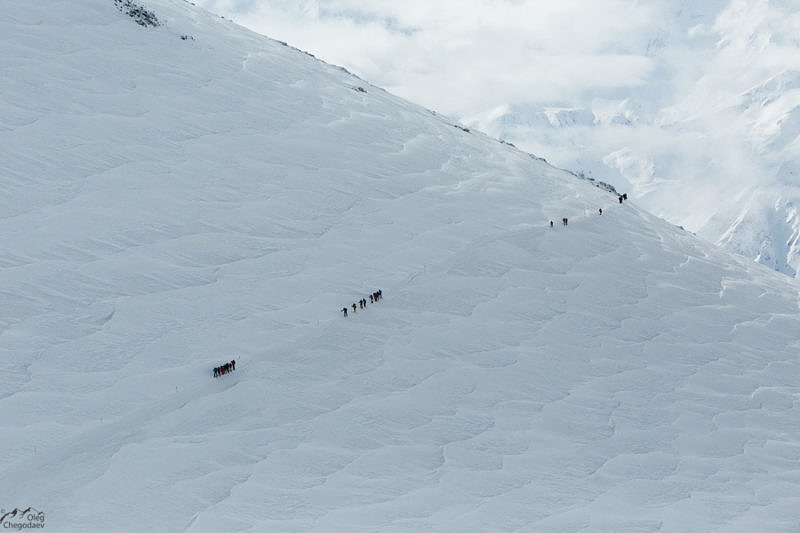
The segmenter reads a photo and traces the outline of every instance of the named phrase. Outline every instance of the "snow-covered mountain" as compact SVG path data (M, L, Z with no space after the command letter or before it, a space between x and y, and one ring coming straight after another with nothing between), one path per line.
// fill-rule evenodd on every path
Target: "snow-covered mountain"
M469 131L337 68L178 0L87 0L80 2L6 0L0 13L0 250L0 344L5 370L0 376L0 502L5 528L32 506L48 531L784 531L800 523L799 312L797 282L709 244L592 184L476 131ZM380 288L385 297L343 317L340 310ZM237 371L214 380L211 369L233 358ZM558 120L580 120L581 113L562 112Z

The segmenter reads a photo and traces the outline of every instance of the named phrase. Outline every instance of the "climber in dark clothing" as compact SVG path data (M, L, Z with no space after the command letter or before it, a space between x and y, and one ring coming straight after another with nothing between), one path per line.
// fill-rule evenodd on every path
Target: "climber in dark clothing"
M235 370L235 360L232 360L231 363L232 370Z
M343 307L342 310L343 313L345 318L348 316L348 312L347 307Z

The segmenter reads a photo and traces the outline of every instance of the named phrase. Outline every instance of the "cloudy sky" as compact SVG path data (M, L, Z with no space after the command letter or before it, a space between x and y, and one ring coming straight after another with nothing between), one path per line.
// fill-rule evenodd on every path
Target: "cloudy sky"
M332 63L343 65L370 80L407 97L446 112L478 115L510 101L573 102L595 94L613 94L652 83L659 67L676 67L692 81L707 69L716 49L722 46L759 48L758 38L768 39L773 31L792 34L792 25L797 23L798 1L736 0L558 0L403 0L200 0L198 4L255 30L311 52ZM786 59L760 57L783 65Z
M651 211L695 231L705 230L710 241L720 241L734 219L741 218L741 199L770 187L795 186L800 174L800 139L800 0L403 0L196 0L200 6L348 69L375 85L544 157L556 165L609 182L634 195ZM765 195L766 204L777 200Z
M660 20L665 16L663 3L632 2L628 0L605 0L599 3L582 0L541 1L467 0L366 0L326 0L308 1L266 0L200 0L199 4L255 30L311 52L325 60L343 66L386 89L438 111L473 122L500 112L510 102L574 102L593 92L604 93L644 85L656 65L645 53Z

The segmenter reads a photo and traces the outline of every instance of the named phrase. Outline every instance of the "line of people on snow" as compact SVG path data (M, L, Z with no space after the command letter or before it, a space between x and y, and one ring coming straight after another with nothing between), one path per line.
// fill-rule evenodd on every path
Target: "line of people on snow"
M214 378L224 375L231 372L235 371L236 365L235 359L231 361L213 369Z
M624 200L628 200L627 193L625 193L618 196L618 200L620 204L622 204ZM561 221L562 225L567 226L568 224L568 218L565 217L561 219ZM549 223L549 224L552 229L554 227L554 223L551 219ZM602 208L599 208L599 215L602 215L603 211Z
M362 298L356 303L352 303L352 312L356 314L357 307L363 309L367 307L367 302L366 298ZM369 295L369 303L375 303L382 298L382 289L378 290ZM348 316L348 307L346 306L342 308L343 315L346 319Z

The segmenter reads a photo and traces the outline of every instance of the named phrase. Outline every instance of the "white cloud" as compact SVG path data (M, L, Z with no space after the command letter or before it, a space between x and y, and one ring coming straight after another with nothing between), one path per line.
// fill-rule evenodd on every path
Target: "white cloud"
M616 0L589 2L575 0L551 1L444 0L435 2L412 0L403 2L376 0L371 1L325 0L312 2L201 0L200 5L229 17L257 31L309 51L327 61L347 67L359 75L398 94L439 111L465 117L478 117L509 102L569 102L593 90L603 90L644 84L653 62L641 53L659 13L645 3Z

